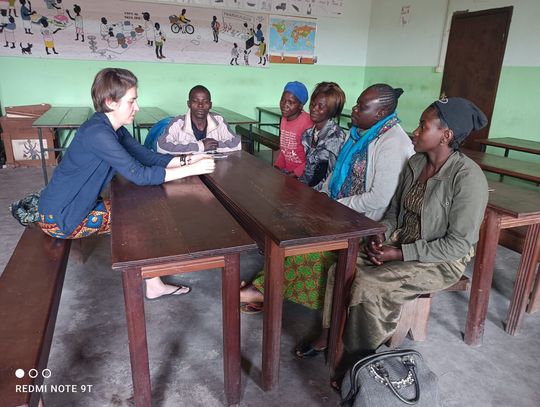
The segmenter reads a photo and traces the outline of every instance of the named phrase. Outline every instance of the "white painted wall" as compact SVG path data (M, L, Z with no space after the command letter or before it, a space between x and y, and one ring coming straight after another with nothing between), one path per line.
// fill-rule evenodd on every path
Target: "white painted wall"
M504 61L504 66L540 66L540 0L517 0L511 1L495 0L375 0L372 5L366 66L431 66L435 67L438 63L448 7L450 11L467 10L473 11L510 6L514 7ZM400 22L401 6L411 5L411 14L409 24L402 26Z
M336 18L319 18L318 23L316 42L316 52L318 59L318 64L323 65L356 66L363 67L366 65L366 57L368 45L368 37L370 26L371 4L372 0L346 0L345 5L344 15Z

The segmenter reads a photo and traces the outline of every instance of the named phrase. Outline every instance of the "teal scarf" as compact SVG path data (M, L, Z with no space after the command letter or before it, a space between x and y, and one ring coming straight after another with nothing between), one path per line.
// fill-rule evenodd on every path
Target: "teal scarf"
M339 154L332 176L330 183L330 192L332 199L336 199L346 178L350 172L353 158L358 152L365 153L369 145L380 133L389 129L384 125L395 119L393 125L398 124L397 113L395 112L382 119L369 129L359 135L357 126L353 126L350 131L350 136L343 146ZM366 168L365 177L367 180L367 153L366 156Z

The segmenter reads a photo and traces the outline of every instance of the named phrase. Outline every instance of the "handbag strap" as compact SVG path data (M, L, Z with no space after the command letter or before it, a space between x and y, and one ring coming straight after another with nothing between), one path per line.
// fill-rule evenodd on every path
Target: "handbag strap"
M415 405L419 401L420 395L420 390L418 381L414 362L410 361L403 361L403 364L409 369L409 373L411 373L414 381L415 391L415 395L412 399L407 399L401 395L398 391L394 386L394 384L390 381L388 373L385 369L376 368L378 373L381 374L386 384L392 392L399 400L408 405Z
M388 358L389 357L401 357L414 355L420 358L423 357L416 350L410 349L405 349L401 350L397 349L377 353L364 358L355 363L349 373L350 377L350 389L348 393L340 404L344 405L352 401L356 396L358 389L357 382L359 371L366 366ZM407 404L412 405L416 404L421 396L414 363L409 358L409 361L404 363L412 374L414 379L416 395L413 399L407 400L400 395L394 387L389 379L388 374L382 376L394 394L402 401Z

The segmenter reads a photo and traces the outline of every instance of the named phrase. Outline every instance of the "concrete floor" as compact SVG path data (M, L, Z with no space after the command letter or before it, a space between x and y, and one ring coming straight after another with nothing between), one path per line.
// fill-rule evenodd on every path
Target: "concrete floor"
M440 293L433 302L428 341L422 342L406 341L403 346L419 350L439 378L442 407L460 406L536 407L540 405L540 313L525 316L523 327L516 337L504 333L503 326L519 258L517 254L501 247L497 254L496 266L483 347L468 347L462 340L468 297L468 293ZM85 406L133 406L131 376L120 274L111 271L110 240L106 237L96 240L96 246L85 264L77 264L71 255L64 287L49 364L52 375L45 384L79 385L78 393L47 393L42 396L46 406L60 407ZM189 295L145 304L147 324L154 406L219 406L224 404L222 356L221 298L219 270L209 270L172 279L193 286L193 291ZM328 371L322 356L301 361L294 358L291 352L297 342L319 330L320 314L286 301L284 308L279 389L265 393L260 387L262 315L242 315L242 406L337 406L340 398L328 387ZM23 230L6 210L10 202L42 187L41 169L0 169L0 271L4 268ZM261 268L263 260L257 252L242 256L242 277L247 280ZM92 385L91 392L81 392L80 385Z

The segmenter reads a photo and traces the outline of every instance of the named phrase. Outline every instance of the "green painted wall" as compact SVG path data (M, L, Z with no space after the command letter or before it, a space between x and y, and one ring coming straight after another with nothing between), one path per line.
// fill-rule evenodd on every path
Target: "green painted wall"
M490 130L490 138L499 137L513 137L540 141L540 132L535 119L538 115L539 104L535 95L540 94L540 67L520 67L504 66L502 70L493 117L493 121ZM407 131L412 131L416 126L422 112L430 103L438 98L443 74L435 73L432 67L365 67L365 86L382 81L396 87L402 87L405 91L399 102L398 111L404 127ZM520 159L540 162L540 157L512 151L509 156ZM502 155L504 150L496 148L490 148L488 152Z
M121 67L132 70L139 79L139 105L144 106L157 105L172 114L180 114L186 110L187 93L191 87L197 84L203 84L211 90L213 103L252 117L256 117L255 106L277 106L285 83L292 80L298 80L304 82L310 91L319 81L330 80L338 82L350 98L348 106L352 106L364 85L364 67L350 67L307 65L273 65L267 69L210 65L135 63L121 63L111 64L104 62L29 59L17 58L0 58L0 101L3 107L13 105L34 104L43 102L58 106L92 105L90 94L90 89L93 78L100 69L109 66Z

